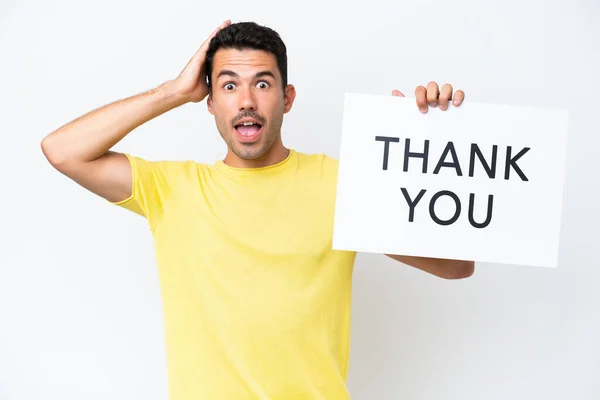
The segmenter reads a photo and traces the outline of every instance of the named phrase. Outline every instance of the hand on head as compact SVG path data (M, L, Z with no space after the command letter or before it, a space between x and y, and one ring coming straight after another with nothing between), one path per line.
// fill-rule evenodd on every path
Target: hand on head
M226 20L210 34L175 80L175 85L179 94L185 98L188 102L201 102L209 93L209 88L205 79L206 73L205 63L207 51L209 47L210 42L221 29L231 25L231 20Z

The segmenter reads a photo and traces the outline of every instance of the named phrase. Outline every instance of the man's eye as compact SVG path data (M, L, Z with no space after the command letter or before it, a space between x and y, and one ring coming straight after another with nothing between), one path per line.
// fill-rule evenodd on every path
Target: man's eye
M268 88L269 86L268 82L264 81L262 81L258 83L258 86L261 88Z
M224 86L225 90L233 90L234 88L234 84L230 83L229 83Z

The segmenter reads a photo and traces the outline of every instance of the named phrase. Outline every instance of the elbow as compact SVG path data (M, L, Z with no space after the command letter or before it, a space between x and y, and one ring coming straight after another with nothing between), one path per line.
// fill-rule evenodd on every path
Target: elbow
M48 135L43 138L40 144L40 147L43 154L50 163L51 163L54 158L51 148L51 139L50 135Z
M44 137L40 144L41 150L43 154L47 160L54 168L58 168L64 163L64 159L60 157L60 153L56 150L54 145L52 143L52 135L47 135L49 136Z
M451 280L461 279L465 279L470 277L474 274L475 268L473 261L458 261L453 263L452 267L446 269L446 274L444 274L443 278Z

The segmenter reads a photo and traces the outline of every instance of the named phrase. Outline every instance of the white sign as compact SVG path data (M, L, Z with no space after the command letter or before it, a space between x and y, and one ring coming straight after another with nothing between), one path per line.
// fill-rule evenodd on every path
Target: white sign
M568 111L476 103L467 100L459 107L450 106L445 112L432 107L426 115L419 112L414 98L352 94L346 94L344 108L333 242L334 249L389 254L395 254L522 265L557 267L568 121Z

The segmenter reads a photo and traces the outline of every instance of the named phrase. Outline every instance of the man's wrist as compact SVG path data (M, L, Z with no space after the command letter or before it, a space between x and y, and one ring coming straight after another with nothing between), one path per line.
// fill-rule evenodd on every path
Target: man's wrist
M165 82L155 89L161 94L161 98L174 107L177 107L185 104L189 102L189 100L178 88L174 80L170 80Z

